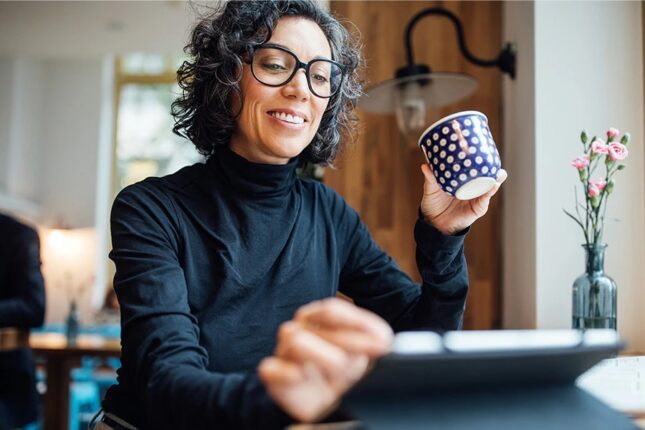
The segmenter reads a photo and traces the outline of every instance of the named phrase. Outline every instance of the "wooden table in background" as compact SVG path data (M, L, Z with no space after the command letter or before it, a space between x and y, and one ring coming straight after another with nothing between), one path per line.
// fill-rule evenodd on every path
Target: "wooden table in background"
M107 357L120 357L121 348L119 339L105 337L94 335L79 335L75 345L68 345L65 336L57 333L32 333L30 337L30 344L36 356L42 357L46 360L47 388L44 403L44 430L64 430L68 428L69 394L71 378L70 373L71 369L78 365L82 356Z

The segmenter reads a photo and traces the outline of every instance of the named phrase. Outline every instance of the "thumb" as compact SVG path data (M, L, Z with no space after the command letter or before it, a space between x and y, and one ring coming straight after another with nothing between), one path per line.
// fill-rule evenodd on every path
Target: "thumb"
M432 194L437 191L441 189L433 173L432 172L431 167L426 163L421 164L421 170L425 178L424 187L425 194Z

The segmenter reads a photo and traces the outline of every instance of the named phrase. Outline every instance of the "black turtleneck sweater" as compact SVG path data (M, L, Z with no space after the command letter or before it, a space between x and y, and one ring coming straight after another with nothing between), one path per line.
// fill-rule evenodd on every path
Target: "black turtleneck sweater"
M291 420L270 400L255 372L260 359L272 354L278 325L292 318L297 308L314 300L331 297L339 291L352 298L356 304L382 316L397 330L416 328L453 329L460 328L467 290L467 274L463 248L463 236L445 236L421 220L416 223L417 261L424 285L415 284L373 241L359 216L337 193L317 181L297 179L295 160L286 165L253 164L223 146L204 164L192 165L164 178L151 178L122 190L113 205L111 223L113 249L110 256L117 266L114 285L121 307L122 329L122 367L118 373L118 384L110 388L103 403L105 409L140 428L169 429L256 429L281 428Z

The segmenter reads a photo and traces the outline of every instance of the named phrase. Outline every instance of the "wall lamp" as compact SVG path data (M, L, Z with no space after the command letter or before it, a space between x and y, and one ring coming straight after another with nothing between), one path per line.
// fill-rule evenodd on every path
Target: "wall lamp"
M431 107L437 107L458 101L472 94L478 87L478 81L471 76L461 73L444 72L438 73L432 71L428 65L415 63L413 55L412 36L415 25L426 16L442 16L451 20L456 29L460 51L468 61L482 67L496 67L515 79L516 53L511 44L507 43L495 59L486 60L476 57L467 49L462 25L458 17L448 10L440 7L426 8L416 14L407 24L405 32L405 42L407 65L396 70L395 78L378 84L366 90L366 94L359 100L358 106L367 112L383 114L396 113L398 127L404 134L416 136L428 126L426 119L426 110Z

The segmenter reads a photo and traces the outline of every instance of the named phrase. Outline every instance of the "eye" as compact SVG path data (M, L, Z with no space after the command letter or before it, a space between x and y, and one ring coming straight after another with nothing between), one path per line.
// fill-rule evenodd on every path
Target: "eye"
M331 68L331 64L324 61L315 61L310 69L310 75L311 81L317 84L324 85L328 84L330 79Z
M276 72L288 70L285 67L280 64L274 63L263 63L262 66L265 69L269 71L274 71Z
M312 74L312 80L318 83L323 84L327 83L328 82L328 78L326 76L319 74Z

